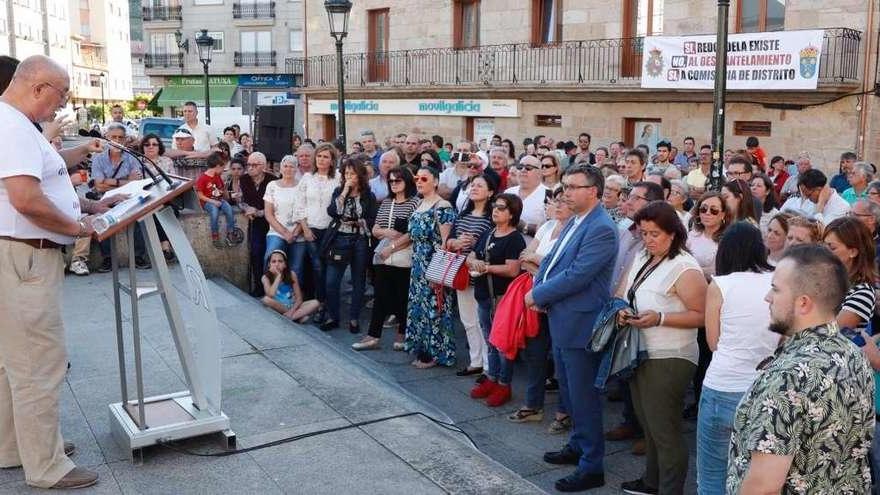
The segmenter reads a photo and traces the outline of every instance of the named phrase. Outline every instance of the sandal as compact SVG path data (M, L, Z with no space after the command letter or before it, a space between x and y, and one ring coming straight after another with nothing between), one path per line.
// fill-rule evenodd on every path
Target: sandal
M534 409L526 407L522 407L516 411L515 411L508 416L507 419L515 423L522 423L531 421L538 422L543 421L543 410L539 409Z
M567 416L561 419L554 419L547 431L551 434L561 434L571 429L572 425L572 421L570 416Z
M393 345L393 350L396 351L403 351L405 350L405 346L404 342L394 342Z
M421 361L417 359L415 363L414 361L414 366L419 369L426 369L434 367L438 365L438 362L436 358L430 361L426 362Z

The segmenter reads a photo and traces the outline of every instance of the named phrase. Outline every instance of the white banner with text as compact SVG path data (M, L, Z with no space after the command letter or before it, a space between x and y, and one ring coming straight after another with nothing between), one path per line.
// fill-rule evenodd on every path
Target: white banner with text
M733 34L729 36L727 46L727 90L761 90L816 89L824 34L823 30L804 30ZM700 36L645 36L643 48L641 87L664 89L714 89L716 54L716 40L714 35Z
M345 100L345 114L399 115L471 116L478 117L519 117L519 100L494 99L362 99L360 100ZM309 99L308 108L310 114L337 114L338 104L336 100L329 100Z

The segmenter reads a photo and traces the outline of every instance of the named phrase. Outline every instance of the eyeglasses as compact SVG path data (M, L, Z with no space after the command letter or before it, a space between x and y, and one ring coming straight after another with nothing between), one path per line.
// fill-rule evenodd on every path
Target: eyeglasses
M501 211L506 211L508 208L507 204L501 203L493 203L491 208Z
M710 214L714 216L720 214L722 209L713 207L706 206L704 205L699 208L699 213L704 214Z
M126 135L109 135L108 134L107 139L115 141L124 141L126 137L124 136Z
M390 184L398 184L404 182L403 179L388 179L387 183L388 182Z
M679 190L672 189L670 192L670 194L675 194L675 195L684 197L685 196L683 192Z
M537 167L530 165L520 164L515 167L520 171L525 170L529 171L538 170L538 167Z
M48 82L43 83L50 87L57 92L64 102L67 102L71 94L71 90L65 91L63 91L56 87L52 84Z
M414 178L416 182L425 183L429 182L431 180L429 177L423 176L417 176Z
M867 194L869 196L876 196L880 195L880 191L873 190L869 190Z
M158 147L160 143L156 142L145 142L143 145L143 147Z
M542 169L546 169L555 168L556 166L555 164L549 163L544 163L546 164L542 164L541 167Z
M736 178L747 177L750 173L751 172L742 171L738 172L730 171L729 171L725 174L730 178Z
M561 187L563 191L574 191L580 189L585 189L590 188L596 186L594 185L578 185L562 183Z
M627 198L628 199L637 199L641 200L645 202L650 202L646 197L635 194L631 192L630 193Z
M481 168L483 164L479 163L468 163L468 168L473 169Z

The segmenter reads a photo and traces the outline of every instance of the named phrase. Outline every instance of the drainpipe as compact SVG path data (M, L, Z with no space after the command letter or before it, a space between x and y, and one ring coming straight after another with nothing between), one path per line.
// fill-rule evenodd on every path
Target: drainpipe
M308 31L307 27L308 19L308 2L303 2L303 73L300 78L304 81L308 70ZM302 106L302 110L304 130L304 135L302 139L309 137L309 122L308 101L308 97L300 92L300 101ZM300 89L303 87L301 83ZM867 0L870 2L874 0Z
M863 92L867 92L876 81L874 77L869 78L870 74L878 69L875 65L872 72L870 64L871 60L870 55L874 52L873 47L877 42L874 30L874 0L867 0L868 12L867 23L865 33L868 42L865 51L863 67L863 81L862 86ZM868 121L868 107L873 100L867 93L859 97L861 100L861 105L859 129L856 139L856 147L859 158L862 159L865 155L865 149L866 145L865 138ZM875 58L875 64L879 61Z

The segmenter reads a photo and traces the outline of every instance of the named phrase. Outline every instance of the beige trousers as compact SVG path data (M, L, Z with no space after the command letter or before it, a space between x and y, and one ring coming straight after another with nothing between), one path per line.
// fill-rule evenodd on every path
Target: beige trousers
M89 258L91 242L91 238L87 236L77 239L72 250L72 254L71 259L75 259L79 258L84 260L88 260Z
M61 294L63 275L62 251L53 249L35 249L25 244L13 241L0 240L0 354L0 467L23 466L26 480L29 485L44 488L51 487L76 466L64 453L59 418L59 395L66 371L67 360L61 312Z

